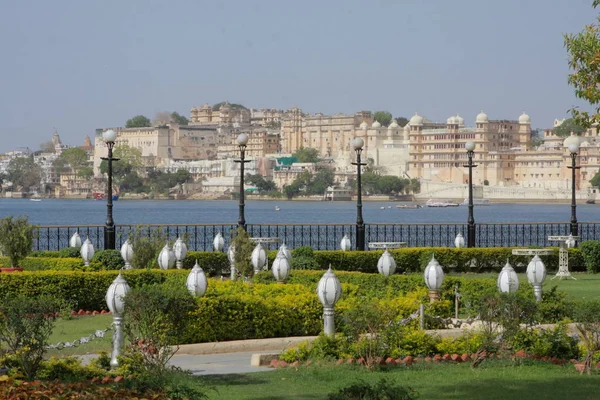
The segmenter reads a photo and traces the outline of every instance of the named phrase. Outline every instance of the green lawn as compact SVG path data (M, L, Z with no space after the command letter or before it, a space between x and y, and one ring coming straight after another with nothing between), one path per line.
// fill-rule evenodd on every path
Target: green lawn
M544 290L548 290L554 286L557 286L557 290L566 292L571 299L600 299L600 274L578 273L571 273L578 280L568 279L562 279L556 278L552 280L554 274L548 274L543 286ZM479 274L450 274L453 276L459 276L467 278L488 278L497 279L499 274L487 273ZM518 274L520 283L524 287L527 283L527 278L525 274Z
M600 398L598 391L600 383L600 374L580 376L571 365L561 367L541 362L527 361L528 365L517 365L507 361L496 360L484 362L478 369L471 369L469 364L433 364L419 363L412 367L397 367L372 373L361 367L345 365L341 366L319 366L301 367L297 370L290 368L275 371L238 375L221 375L198 378L216 389L208 393L210 399L296 400L305 399L326 399L327 394L360 381L374 383L384 377L404 386L408 386L417 391L420 399L500 400L509 399L561 399L596 400Z
M58 319L55 324L55 328L49 340L50 345L54 345L60 342L72 341L81 337L88 336L96 331L105 329L112 325L112 315L98 315L94 316L87 316L75 317L69 320ZM68 348L61 350L50 350L47 356L66 356L84 354L96 354L101 351L110 351L112 344L112 331L108 331L103 338L97 338L89 343L83 344L73 348Z

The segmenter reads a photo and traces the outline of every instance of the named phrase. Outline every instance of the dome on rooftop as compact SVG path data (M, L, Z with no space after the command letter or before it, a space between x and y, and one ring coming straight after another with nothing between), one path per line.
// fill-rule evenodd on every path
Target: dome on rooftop
M519 116L519 120L518 118L519 124L530 124L531 120L529 116L524 111L520 117Z
M388 129L395 129L399 128L399 126L396 120L394 119L393 119L391 124L388 127Z
M366 130L368 127L368 125L366 121L364 121L360 124L360 128L364 130Z
M476 123L486 123L488 122L488 118L487 114L486 114L482 111L477 115L476 119Z
M423 125L423 122L424 118L415 113L415 115L410 119L409 124L412 126L418 126Z
M373 128L380 128L381 126L381 125L378 121L374 121L371 126Z
M458 113L455 117L456 124L458 124L460 126L464 126L464 118L462 118Z

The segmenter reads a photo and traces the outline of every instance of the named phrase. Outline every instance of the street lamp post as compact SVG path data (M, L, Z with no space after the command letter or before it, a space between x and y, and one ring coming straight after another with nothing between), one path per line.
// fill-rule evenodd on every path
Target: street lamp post
M352 140L352 145L356 153L356 162L352 162L352 165L357 165L357 210L356 233L356 246L357 250L364 251L365 249L365 228L362 213L362 198L361 175L361 166L367 165L365 163L361 163L361 154L364 142L361 138L357 137Z
M102 160L107 161L107 173L108 177L107 192L107 217L104 230L104 250L109 249L114 250L116 246L115 227L113 216L113 204L112 181L112 161L118 161L119 159L113 157L113 149L117 135L115 131L111 130L108 130L103 133L103 138L108 148L108 157L102 157Z
M580 166L576 166L576 159L579 148L579 143L571 143L568 147L571 157L571 166L566 167L572 170L572 190L571 213L571 221L570 232L572 236L578 236L578 224L576 214L576 170L581 168Z
M465 145L467 152L468 160L468 164L462 166L469 168L469 177L468 182L469 186L468 199L468 220L467 243L468 248L475 247L475 222L473 214L473 186L472 169L478 165L473 164L473 156L475 147L475 143L469 140Z
M246 230L246 223L244 213L245 204L244 201L244 167L245 163L250 162L250 160L245 160L245 152L248 141L248 134L243 133L238 136L237 140L240 151L240 160L233 160L237 163L240 163L240 176L239 199L239 211L238 226Z

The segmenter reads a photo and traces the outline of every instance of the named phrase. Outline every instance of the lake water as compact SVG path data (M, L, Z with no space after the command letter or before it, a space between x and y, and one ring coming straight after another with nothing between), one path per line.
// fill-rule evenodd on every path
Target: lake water
M116 224L236 224L238 216L238 201L163 201L141 200L121 200L114 202L114 219ZM333 224L352 223L356 222L356 202L282 201L251 201L246 202L245 215L247 224L304 224L326 223ZM106 201L87 200L45 199L38 202L25 199L9 199L1 198L0 203L0 217L27 215L32 223L40 225L104 225L106 218ZM398 209L395 205L404 203L384 202L365 202L363 206L363 215L365 223L466 223L468 210L466 206L442 208ZM475 221L481 223L508 222L570 222L571 204L517 204L499 203L486 206L475 206L474 213ZM600 222L600 205L579 204L577 208L578 222ZM281 211L274 211L277 205Z

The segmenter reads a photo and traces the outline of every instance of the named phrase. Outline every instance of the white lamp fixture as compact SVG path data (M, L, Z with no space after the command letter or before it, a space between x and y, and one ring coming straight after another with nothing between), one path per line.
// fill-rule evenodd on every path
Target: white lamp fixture
M273 262L271 269L274 276L276 280L280 283L284 283L289 276L291 268L289 259L282 253L279 253Z
M386 277L394 274L396 269L396 263L393 257L386 248L384 252L379 259L377 265L378 272Z
M342 294L342 288L339 280L332 270L330 264L329 268L320 280L318 284L317 291L318 297L324 308L324 334L331 336L335 334L335 323L334 318L335 314L334 310L335 304L340 298Z
M125 263L124 269L132 269L131 263L134 255L134 250L129 238L122 245L120 250L121 256Z
M278 254L282 254L289 260L291 260L292 256L291 252L285 244L284 242L280 247L278 251Z
M575 247L576 242L572 234L569 234L569 236L565 242L567 248L571 248Z
M124 309L124 296L131 290L126 280L122 276L120 271L118 275L109 287L105 297L107 305L113 316L113 327L114 331L113 336L113 345L110 363L110 366L114 368L118 366L118 357L124 341L122 328L122 324Z
M237 272L235 266L235 247L232 245L230 245L228 251L228 259L230 263L230 280L235 280Z
M81 247L80 254L84 262L85 266L89 266L90 262L94 255L95 254L94 247L89 238L86 238L86 239Z
M472 141L467 141L465 145L465 149L468 151L474 151L475 147L475 143Z
M224 239L221 233L222 232L218 232L213 241L213 247L214 251L219 252L220 252L223 250L224 246Z
M69 246L75 248L79 248L82 246L82 242L79 234L77 233L79 232L75 232L72 236L69 241Z
M237 137L237 141L239 146L246 146L248 142L249 138L247 134L243 133Z
M102 136L105 143L114 143L116 139L117 135L117 134L114 130L110 130L110 129L103 132Z
M183 266L183 262L185 258L187 255L187 247L184 241L179 237L174 244L173 249L176 261L176 268L181 269Z
M355 137L352 141L352 146L355 151L358 150L362 150L364 143L363 139L359 137Z
M544 264L538 255L535 255L531 261L528 265L526 272L529 283L533 286L535 296L537 301L540 302L542 301L542 285L546 277L546 269Z
M456 248L464 248L465 246L465 240L463 235L459 232L456 237L454 243Z
M207 289L208 283L207 278L202 268L198 264L197 260L187 277L186 286L192 295L198 297L202 297L205 293Z
M267 255L265 250L259 242L254 249L251 255L251 262L254 268L254 273L256 274L260 272L265 266L267 261Z
M500 273L497 280L497 286L500 292L507 293L514 293L518 290L519 286L518 276L513 268L507 258L507 261Z
M424 276L425 282L429 290L430 303L432 303L439 299L439 291L442 286L444 278L444 273L442 267L433 255L432 258L426 267L424 272Z
M579 150L579 144L577 143L572 143L568 145L568 150L572 153L577 153Z
M346 236L345 234L340 243L340 247L342 251L347 251L351 250L351 242L347 235Z
M163 247L163 248L159 254L158 259L158 263L160 268L164 270L166 270L172 268L175 262L175 256L168 243Z

